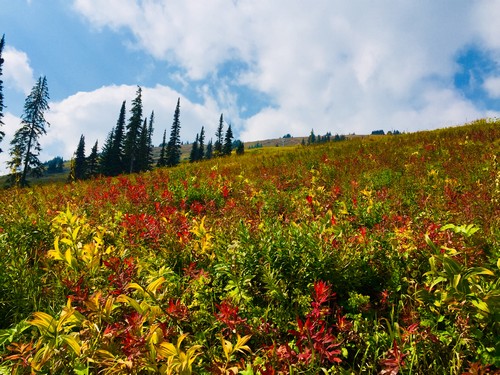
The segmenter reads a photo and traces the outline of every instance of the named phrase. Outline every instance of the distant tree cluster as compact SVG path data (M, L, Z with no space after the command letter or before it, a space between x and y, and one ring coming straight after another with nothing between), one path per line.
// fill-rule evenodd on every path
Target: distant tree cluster
M56 157L44 163L44 166L46 170L46 173L50 174L59 173L63 172L64 168L64 161L62 157L58 156L56 156Z
M315 135L314 130L312 129L306 143L305 139L302 139L302 145L308 145L324 143L333 141L337 142L346 140L346 139L345 135L340 135L336 134L335 136L332 136L331 132L327 132L324 136L319 135Z
M189 160L190 162L194 162L202 160L208 160L213 158L231 155L233 149L236 149L236 154L240 155L244 153L244 143L238 140L233 142L233 135L231 123L224 134L224 122L223 115L221 113L218 127L215 135L216 139L215 144L212 145L212 140L210 140L205 149L205 134L204 127L202 127L200 133L196 134L195 140L192 144Z

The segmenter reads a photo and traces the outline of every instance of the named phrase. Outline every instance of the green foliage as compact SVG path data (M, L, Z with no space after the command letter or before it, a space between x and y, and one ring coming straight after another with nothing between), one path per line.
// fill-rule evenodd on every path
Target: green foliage
M499 335L500 238L496 187L499 122L480 121L463 127L394 137L353 138L347 142L329 142L312 147L270 148L232 158L219 158L135 175L96 179L63 186L41 186L30 189L12 189L0 197L0 289L0 372L18 373L191 374L333 373L438 374L486 373L499 370Z
M165 153L165 165L170 167L178 165L180 162L181 151L180 134L180 98L179 98L175 109L173 122L172 124L169 142L167 143Z
M43 174L44 168L38 157L41 150L41 146L39 142L39 138L46 133L46 126L50 125L45 119L44 112L48 110L49 106L48 102L49 98L48 87L46 77L40 77L25 100L24 111L22 118L21 127L16 131L11 142L11 150L10 154L12 158L7 164L11 170L11 174L16 185L23 186L27 186L28 183L27 178L28 174L35 177L39 177Z

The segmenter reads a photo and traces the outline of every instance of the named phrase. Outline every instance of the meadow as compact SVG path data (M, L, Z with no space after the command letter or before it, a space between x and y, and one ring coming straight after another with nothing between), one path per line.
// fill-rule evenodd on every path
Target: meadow
M0 374L415 374L489 374L500 369L500 120L481 120L458 127L393 136L374 136L310 146L272 147L248 151L244 154L133 175L67 184L58 183L27 188L0 191Z

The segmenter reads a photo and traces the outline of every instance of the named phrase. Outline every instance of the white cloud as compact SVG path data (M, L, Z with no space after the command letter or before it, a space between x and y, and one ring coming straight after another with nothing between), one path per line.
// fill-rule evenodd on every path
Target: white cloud
M493 98L500 98L500 77L489 77L484 81L483 85L484 89L488 92L489 96Z
M3 77L6 87L19 91L26 95L30 92L35 81L33 74L33 69L31 68L28 56L25 52L17 50L11 46L7 46L3 52L4 63L3 70Z
M313 127L318 135L328 131L343 133L367 133L374 129L427 129L484 116L489 112L479 110L453 87L453 76L458 68L455 60L460 51L472 44L481 43L500 54L499 27L494 18L500 11L500 1L457 2L453 0L409 2L380 1L375 5L369 1L318 0L308 3L296 0L268 1L238 1L216 0L208 2L193 0L176 1L156 0L74 0L74 9L98 29L127 30L135 37L135 47L145 51L155 58L180 67L183 75L178 78L188 85L197 80L215 76L223 63L230 61L242 61L248 68L235 78L235 83L263 93L271 99L269 105L247 120L242 119L242 108L237 107L236 93L229 90L224 79L213 82L215 95L205 94L205 102L225 109L242 128L241 135L243 140L261 139L290 132L294 135L307 135Z

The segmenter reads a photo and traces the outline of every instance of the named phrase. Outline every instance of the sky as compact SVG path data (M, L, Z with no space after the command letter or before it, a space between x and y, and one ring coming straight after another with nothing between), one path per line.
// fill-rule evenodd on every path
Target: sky
M59 156L69 160L76 149L81 134L85 135L87 154L97 139L101 147L108 133L115 126L123 100L129 111L139 85L142 89L144 116L155 112L154 144L160 144L164 129L169 134L177 99L181 102L181 140L192 142L203 125L208 139L215 136L220 114L224 113L225 127L231 124L235 137L245 142L285 136L308 136L313 129L316 134L368 134L375 130L412 132L459 125L480 118L500 118L500 0L377 0L103 0L0 0L0 35L5 33L3 79L5 137L0 146L0 170L5 168L12 136L19 127L25 99L39 76L46 76L50 95L47 135L40 138L43 150L39 158L43 161Z

